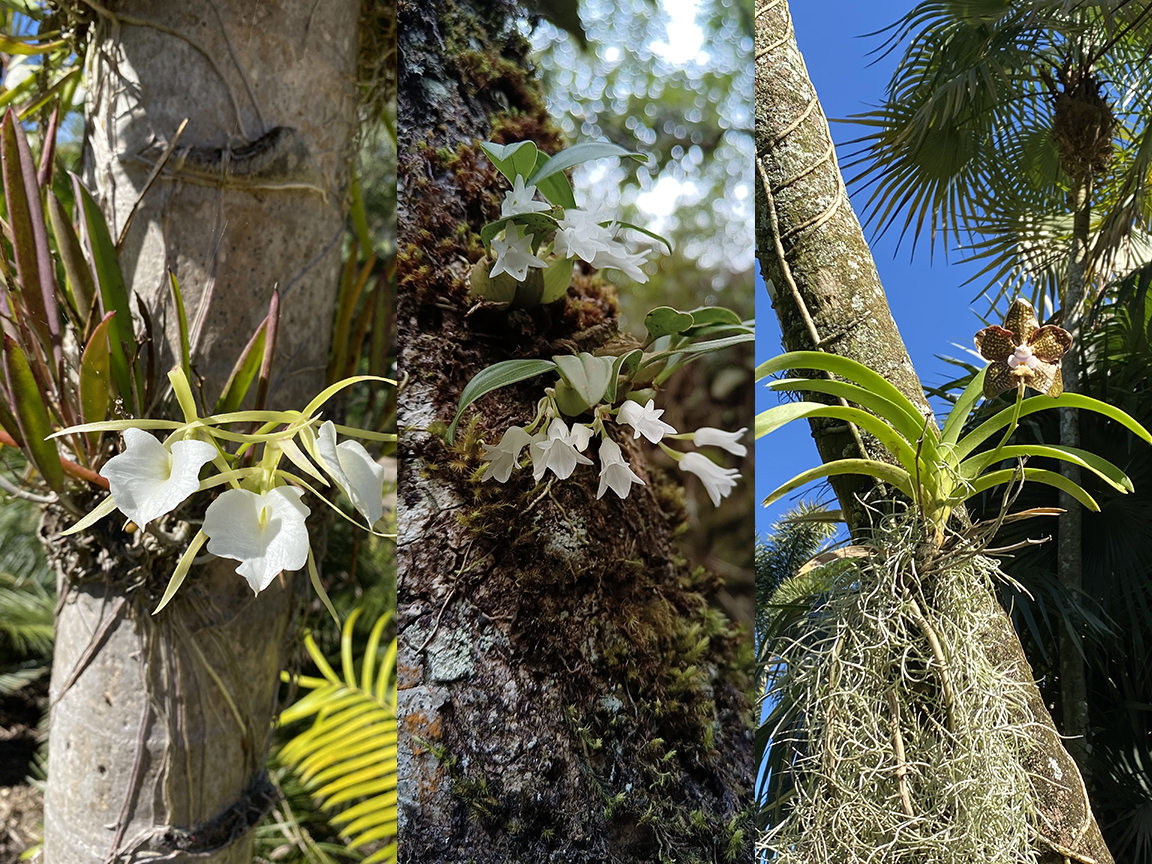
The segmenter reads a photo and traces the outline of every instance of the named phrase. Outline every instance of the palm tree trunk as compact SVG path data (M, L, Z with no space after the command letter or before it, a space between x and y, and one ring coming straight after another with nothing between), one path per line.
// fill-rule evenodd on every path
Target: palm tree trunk
M756 0L757 252L781 324L786 350L819 348L857 360L885 374L907 397L927 411L922 388L891 318L867 244L849 203L835 159L831 135L797 45L786 0ZM1074 762L1063 747L1009 618L989 595L987 602L996 608L998 627L980 640L990 659L1029 687L1028 705L1019 707L1016 722L1030 728L1033 748L1027 759L1046 836L1065 851L1039 840L1036 851L1043 864L1067 864L1068 860L1111 862ZM813 423L813 433L824 460L859 454L839 430ZM835 487L854 534L867 527L852 499L853 488Z
M477 142L533 139L548 153L561 146L516 28L516 6L460 0L399 5L399 316L402 373L411 382L400 398L401 421L398 565L401 861L535 864L563 860L597 861L712 860L723 849L732 860L751 859L751 679L745 640L704 599L715 587L711 577L689 575L671 539L684 518L677 477L663 477L629 441L627 457L649 484L623 500L595 498L595 474L588 470L548 489L519 472L506 484L473 482L482 438L492 444L510 424L530 421L542 386L538 380L487 395L466 417L454 447L441 437L464 385L476 372L501 359L559 354L558 341L610 335L615 322L598 279L587 282L579 324L572 299L532 311L469 313L465 274L479 253L478 229L497 215L505 185L481 153Z
M1080 329L1082 321L1089 250L1092 174L1086 168L1077 178L1072 194L1074 222L1065 293L1062 304L1064 315L1063 325L1073 337L1073 349L1067 352L1062 363L1062 374L1066 393L1080 392ZM1079 636L1065 626L1061 628L1059 640L1060 686L1064 733L1069 751L1075 759L1086 782L1090 749L1086 673ZM1070 597L1079 597L1082 591L1082 506L1070 495L1060 492L1060 506L1066 511L1059 519L1057 567L1059 581ZM1060 441L1063 446L1080 447L1079 412L1063 408L1060 418ZM1064 462L1060 473L1079 484L1080 472L1076 466Z
M145 298L169 362L178 327L164 285L168 266L178 275L192 319L210 293L194 366L205 378L205 395L212 404L238 354L264 314L274 284L283 291L277 369L285 382L270 401L296 407L322 387L339 261L335 240L341 231L355 112L357 0L326 3L321 15L310 2L222 0L199 4L135 1L96 5L88 63L87 175L94 181L115 237L125 224L153 164L184 118L191 120L169 169L150 189L136 212L119 259L130 290ZM115 519L106 519L79 539L54 537L62 522L49 512L45 533L59 573L59 605L52 686L49 777L45 817L45 858L55 864L91 864L161 855L168 861L251 862L252 828L272 802L263 769L282 666L302 580L289 573L256 599L228 560L195 568L172 604L158 616L151 615L181 551L123 531Z

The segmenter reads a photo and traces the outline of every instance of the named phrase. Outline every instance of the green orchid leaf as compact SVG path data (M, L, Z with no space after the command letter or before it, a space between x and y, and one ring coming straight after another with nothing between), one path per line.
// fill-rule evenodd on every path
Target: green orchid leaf
M577 208L572 188L566 176L562 173L556 173L544 177L543 181L537 182L537 189L551 204L567 209ZM534 175L542 171L545 165L550 161L550 157L542 152L538 152L533 172Z
M650 341L663 337L681 333L694 325L693 314L681 312L671 307L663 306L651 310L645 317L644 322Z
M914 476L918 473L922 484L931 491L935 491L938 486L937 474L932 463L918 456L913 446L884 420L862 409L811 402L799 402L780 405L763 412L756 417L755 430L757 439L794 420L822 417L851 422L873 435L900 463L909 474Z
M52 431L46 405L46 398L38 385L24 353L11 337L4 333L2 359L5 379L11 396L13 412L23 440L25 453L53 491L59 492L63 491L63 468L55 443L47 440Z
M1059 473L1037 468L1023 468L1025 481L1037 482L1054 487L1069 494L1093 512L1099 512L1100 508L1095 499L1080 486ZM965 490L965 500L997 486L1010 482L1019 477L1020 469L1003 469L988 473L976 479Z
M1020 405L1019 416L1023 417L1036 412L1053 408L1072 408L1093 411L1119 423L1146 442L1152 444L1152 434L1126 412L1091 397L1078 394L1065 393L1057 397L1035 396L1024 399ZM959 440L956 446L956 454L960 460L967 458L978 446L999 430L1007 428L1012 422L1016 409L1014 405L1001 411Z
M983 384L987 371L986 367L976 374L960 396L947 417L941 435L941 441L950 444L955 444L961 434L965 422L983 393Z
M813 369L833 373L881 396L901 408L908 417L908 421L920 427L924 419L914 404L883 376L854 360L837 355L814 351L788 352L761 364L756 369L756 380L790 369Z
M584 407L574 414L582 413L603 400L613 376L615 357L597 357L588 353L582 353L576 356L568 355L557 355L552 358L562 378L574 392ZM572 408L577 404L573 401ZM570 414L574 412L565 411Z
M755 341L755 332L747 332L738 335L686 345L678 346L675 351L686 354L699 354L726 349L736 345Z
M510 183L514 183L517 176L527 177L534 172L537 162L538 149L533 141L522 141L507 145L501 145L490 142L481 143L481 147L497 169L507 178ZM525 185L530 185L536 181L526 181Z
M645 235L663 244L667 249L670 255L673 250L669 241L662 236L641 226L632 223L616 220L610 220L599 224L603 227L607 227L612 225L616 225L622 228L633 230Z
M494 265L491 258L484 256L477 260L470 269L468 280L468 290L471 295L491 303L510 305L516 297L519 283L510 273L502 272L494 278L489 275ZM529 277L535 268L529 268Z
M486 249L490 249L492 241L509 223L521 226L527 229L527 233L537 237L543 237L559 228L557 221L547 213L525 213L504 218L485 224L481 230L481 237Z
M614 404L617 398L619 378L622 374L629 378L635 373L643 356L643 351L638 348L615 357L612 366L612 373L604 400L610 404Z
M181 353L181 366L186 380L192 380L192 376L190 364L190 346L188 321L180 287L175 273L169 268L168 273L175 306L179 333Z
M543 292L540 300L541 304L548 304L560 299L565 296L571 281L575 263L575 259L565 259L557 258L550 262L543 272Z
M129 361L135 350L135 340L128 294L118 262L116 250L100 208L77 176L72 174L73 189L95 268L97 282L104 310L117 313L110 331L110 364L113 382L129 413L136 413ZM137 384L136 392L143 392L142 379Z
M86 326L96 289L91 269L84 259L80 243L69 217L55 193L49 190L47 196L48 214L66 276L66 289L70 294L70 299L81 329Z
M106 314L93 332L83 352L80 363L79 382L81 417L83 423L98 423L105 420L111 399L112 384L110 366L109 331L116 312ZM88 438L92 451L98 446L100 433L89 433Z
M259 370L263 357L268 321L266 317L258 327L237 359L212 413L215 415L233 412L239 408Z
M705 326L726 325L741 326L745 324L735 312L725 307L714 306L712 307L701 307L687 312L693 317L693 330Z
M21 289L21 298L26 316L44 348L51 349L55 358L61 357L61 335L54 281L54 270L49 249L36 172L23 128L9 108L4 117L0 137L0 160L2 164L3 184L14 256ZM24 345L25 349L36 356L40 354L35 345Z
M1133 483L1121 469L1106 459L1088 451L1060 445L1027 444L1004 446L998 450L974 455L960 465L960 475L970 480L976 478L992 465L1006 459L1037 457L1053 458L1076 465L1095 474L1119 492L1127 494L1134 491Z
M475 375L463 389L456 414L447 430L446 439L449 444L453 444L455 431L464 410L479 398L495 390L558 369L552 360L532 359L504 361L491 365Z
M901 468L871 459L843 459L815 467L796 476L770 493L764 501L764 506L770 506L790 492L815 480L841 475L854 474L871 476L897 489L911 499L915 498L912 479L908 472Z
M640 162L646 162L648 158L645 154L629 151L615 144L604 142L585 142L565 149L552 156L546 164L534 172L526 181L526 185L539 185L541 181L581 163L607 157L619 157L630 158Z
M923 422L917 423L910 418L902 407L885 397L865 388L850 383L820 378L802 379L778 379L769 382L766 388L774 392L810 392L831 395L857 404L883 419L891 426L912 446L920 445L925 462L932 463L937 453L933 424ZM922 435L923 443L919 444Z

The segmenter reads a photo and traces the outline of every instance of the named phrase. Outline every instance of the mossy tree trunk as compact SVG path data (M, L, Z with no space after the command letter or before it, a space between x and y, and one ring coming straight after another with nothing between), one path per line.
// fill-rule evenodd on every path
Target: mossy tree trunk
M596 474L589 469L547 490L521 470L506 484L476 482L481 438L493 444L508 425L531 420L542 384L535 380L487 396L467 415L453 447L442 437L464 384L484 367L500 360L551 356L575 340L589 348L614 332L614 294L599 280L578 273L566 299L546 307L509 313L480 310L471 315L465 275L483 251L477 231L497 215L506 185L483 157L479 142L533 139L548 153L560 146L531 73L515 4L405 0L399 4L399 366L410 382L400 398L399 584L400 696L400 857L408 862L622 862L744 860L751 857L750 646L707 601L714 577L688 571L670 536L685 518L679 481L648 465L631 440L620 442L647 483L622 502L612 495L596 501Z
M282 288L280 334L271 403L298 408L322 387L334 306L356 106L357 0L324 3L322 15L305 0L182 2L130 1L91 6L86 170L116 237L141 193L150 168L183 119L190 120L169 170L146 192L119 257L130 291L146 299L156 329L161 375L169 365L177 326L167 288L166 267L178 275L192 319L213 285L194 362L211 406L240 351L266 312L273 285ZM64 525L49 512L44 536L59 570L60 599L52 685L49 780L45 817L45 858L55 864L87 864L161 856L165 860L247 864L252 858L252 828L271 804L264 763L290 626L305 580L288 573L256 599L235 569L236 561L219 560L194 568L175 600L158 616L151 615L182 551L142 532L124 533L121 520L106 519L77 539L53 536Z
M757 255L781 323L785 350L824 350L855 359L879 371L928 415L924 393L891 317L869 248L852 209L836 162L830 132L796 42L787 0L756 0L756 49ZM1019 707L1017 722L1028 725L1033 741L1026 763L1034 784L1042 834L1056 845L1037 838L1036 853L1041 864L1065 864L1069 861L1111 862L1075 764L1060 740L1008 616L1000 609L993 619L998 625L981 639L988 656L1028 686L1028 704ZM848 429L814 422L813 434L824 461L860 454ZM854 534L864 538L869 527L853 497L868 486L861 483L834 485Z

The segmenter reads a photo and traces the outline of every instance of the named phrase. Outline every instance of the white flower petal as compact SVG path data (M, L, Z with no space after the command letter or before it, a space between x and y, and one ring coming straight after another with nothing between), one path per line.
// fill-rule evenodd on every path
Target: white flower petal
M621 449L618 444L605 436L601 444L599 453L602 467L599 486L596 498L600 499L609 487L622 499L627 497L633 484L646 485L642 479L632 471L631 467L622 456Z
M719 506L720 500L731 492L740 476L737 470L721 468L702 454L695 452L690 452L685 454L678 464L682 470L695 474L701 479L714 505Z
M740 437L747 431L747 426L735 432L731 432L711 427L702 427L693 434L693 441L696 446L714 446L719 447L739 457L744 457L747 453L747 447L739 442Z
M654 409L654 400L650 399L646 406L641 407L638 403L631 400L625 401L617 411L617 422L631 425L635 431L633 438L638 438L643 434L651 443L655 444L659 442L665 434L676 434L675 428L658 418L664 413L663 409Z
M133 428L124 430L125 450L103 466L99 473L109 481L110 492L117 507L132 521L142 528L149 522L174 509L199 488L198 476L202 467L216 455L217 449L207 442L192 440L174 442L170 451L148 432Z
M505 229L503 238L498 237L492 241L492 248L496 255L496 261L489 274L489 278L494 278L502 273L508 273L518 281L525 281L529 267L545 267L547 263L532 253L531 246L532 234L524 235L520 225L508 224Z
M203 529L208 538L207 551L213 554L240 561L237 572L245 578L256 594L267 588L280 572L300 569L307 561L309 543L305 520L311 511L300 501L304 491L285 486L260 494L242 489L231 489L219 496L209 507L205 515Z
M488 465L481 479L482 482L494 477L497 481L502 483L507 482L518 461L523 447L531 443L532 438L521 426L511 426L505 432L497 446L483 445L487 453L484 458L490 460Z
M345 490L353 504L364 517L371 528L383 516L383 498L384 468L376 462L358 441L348 440L338 444L336 448L341 466L349 481L349 485Z
M524 177L518 174L514 182L513 189L506 194L501 209L501 218L527 213L543 212L551 209L548 203L533 200L538 188L534 185L526 187Z
M577 464L592 464L592 460L578 452L570 441L570 434L565 423L558 416L550 424L547 437L540 435L533 438L530 448L534 468L532 472L537 483L550 468L559 479L567 479L573 472Z

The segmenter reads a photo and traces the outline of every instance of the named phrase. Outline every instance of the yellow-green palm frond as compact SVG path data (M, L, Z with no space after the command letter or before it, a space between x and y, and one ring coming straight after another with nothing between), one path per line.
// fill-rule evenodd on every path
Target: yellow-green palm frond
M304 644L323 677L300 676L298 686L310 691L281 715L281 726L316 715L312 727L287 743L279 753L281 760L292 765L325 811L337 811L329 818L351 845L360 848L386 841L385 847L373 850L364 860L365 864L396 861L397 786L396 639L383 648L379 641L393 614L387 612L376 621L370 633L358 673L354 658L353 629L362 610L354 610L343 626L341 645L342 675L337 674L309 634Z

